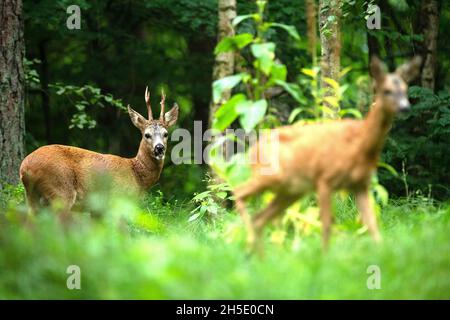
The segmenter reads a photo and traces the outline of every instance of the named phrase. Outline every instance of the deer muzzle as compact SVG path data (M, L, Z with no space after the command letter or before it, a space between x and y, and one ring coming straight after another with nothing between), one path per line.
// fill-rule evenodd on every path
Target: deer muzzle
M154 154L156 158L160 160L161 159L164 157L165 150L165 146L163 144L159 143L154 148Z

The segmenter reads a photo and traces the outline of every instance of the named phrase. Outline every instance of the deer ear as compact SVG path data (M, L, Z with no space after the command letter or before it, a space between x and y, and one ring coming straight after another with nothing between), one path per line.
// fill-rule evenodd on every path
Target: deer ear
M385 66L383 62L376 56L374 56L371 58L370 67L370 72L372 76L375 80L377 82L381 82L384 78L386 74L385 70Z
M171 126L175 124L178 118L179 112L179 108L177 104L175 103L171 110L165 113L164 118L164 120L167 125L167 126Z
M422 62L422 58L420 56L416 56L408 62L398 67L395 72L405 80L405 82L409 82L413 80L419 75Z
M147 121L144 117L134 110L128 105L128 112L133 123L136 127L142 131L144 129L147 122Z

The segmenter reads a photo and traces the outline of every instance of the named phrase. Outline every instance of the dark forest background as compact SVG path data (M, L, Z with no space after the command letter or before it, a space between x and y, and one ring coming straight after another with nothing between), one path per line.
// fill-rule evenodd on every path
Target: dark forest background
M169 105L176 100L182 109L177 126L193 131L193 120L202 121L205 128L208 122L215 47L217 43L217 0L79 1L37 1L25 0L24 5L25 36L28 81L25 107L26 139L26 154L43 145L53 143L74 145L98 151L128 156L135 156L140 137L121 106L129 104L142 113L145 109L143 97L145 86L149 85L154 106L159 99L160 88L164 88L167 93ZM394 176L386 170L380 169L380 179L393 196L405 196L405 192L421 192L441 199L450 196L449 154L448 149L450 140L449 77L450 60L448 56L450 42L447 33L450 27L450 3L442 0L439 4L437 56L434 90L421 87L420 79L416 81L411 94L413 111L396 122L383 153L383 160L399 171L399 177ZM352 67L342 82L349 86L342 104L366 112L369 102L362 93L370 91L367 81L369 54L378 54L392 70L405 59L425 50L421 1L382 1L377 2L381 9L382 29L369 31L366 27L365 10L368 1L345 1L341 25L341 68ZM311 56L308 47L306 7L304 1L278 0L268 3L268 20L295 26L302 39L296 43L284 32L274 32L269 36L277 45L277 56L288 68L288 79L294 81L302 67L311 67ZM162 188L166 197L189 198L195 191L203 188L206 166L190 165L175 166L168 161L157 189ZM64 26L67 18L66 8L75 2L81 9L81 30L69 30ZM281 94L280 121L286 123L290 111L297 105ZM254 12L254 1L237 1L237 15ZM102 89L92 94L85 86Z

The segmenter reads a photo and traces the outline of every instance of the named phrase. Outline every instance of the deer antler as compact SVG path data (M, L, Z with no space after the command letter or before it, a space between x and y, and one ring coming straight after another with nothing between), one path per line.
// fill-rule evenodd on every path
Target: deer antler
M145 92L145 101L147 106L148 112L148 120L152 120L153 118L151 107L150 100L150 94L147 85Z
M164 117L165 101L165 94L163 88L161 91L161 99L160 103L161 107L160 117L160 121L163 121L164 123Z

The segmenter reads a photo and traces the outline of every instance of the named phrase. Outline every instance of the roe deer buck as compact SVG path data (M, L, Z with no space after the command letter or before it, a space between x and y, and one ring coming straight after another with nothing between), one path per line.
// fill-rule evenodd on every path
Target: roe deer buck
M65 212L69 212L75 202L84 198L95 175L108 175L111 179L114 187L136 191L146 189L157 182L162 171L165 152L167 145L168 127L174 125L178 117L179 109L176 102L171 110L165 113L165 96L163 91L160 104L161 110L159 119L153 119L148 88L145 92L145 99L148 111L148 120L128 106L129 115L133 123L142 132L142 137L136 157L128 158L107 154L102 154L76 147L61 145L49 145L41 147L30 154L23 161L20 168L20 177L25 187L28 205L34 213L42 200L46 205L55 200L61 201Z
M251 165L252 176L249 181L237 187L235 191L236 207L245 222L248 232L247 240L251 247L258 246L264 225L292 204L296 200L310 191L317 191L323 230L323 248L327 249L332 221L331 204L331 192L341 189L347 189L355 194L358 208L361 213L362 220L375 240L381 240L377 225L376 217L369 201L369 186L372 173L376 168L380 153L396 112L409 109L410 105L407 96L407 82L411 80L418 74L421 63L421 57L415 57L408 63L401 66L393 73L385 74L384 66L378 58L374 57L371 61L370 69L375 81L375 97L372 107L365 120L354 120L346 119L313 124L284 126L276 129L278 132L277 139L260 140L250 151L255 163ZM244 201L251 196L258 194L268 189L276 194L273 201L261 212L253 218L247 213ZM267 165L274 169L273 163L278 163L278 169L271 175L260 174ZM265 159L264 164L257 157Z

